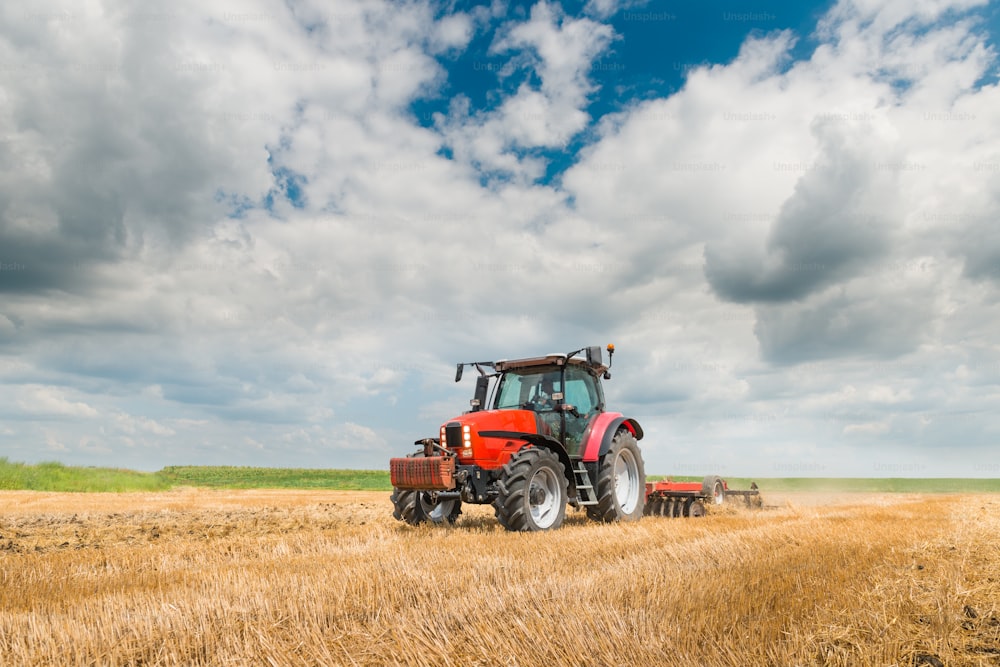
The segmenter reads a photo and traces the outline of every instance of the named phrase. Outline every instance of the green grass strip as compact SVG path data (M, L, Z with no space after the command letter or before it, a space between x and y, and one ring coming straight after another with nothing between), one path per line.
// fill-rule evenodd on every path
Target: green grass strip
M197 486L235 489L268 488L391 491L389 471L276 468L224 466L170 466L157 473L174 486Z
M118 468L67 466L57 462L30 464L11 462L0 456L0 489L64 492L98 492L159 491L182 486L234 489L266 488L391 491L391 485L388 471L224 466L169 466L157 472L142 472ZM917 478L753 478L731 477L726 480L731 489L746 489L755 481L762 493L799 491L810 492L869 492L950 493L1000 492L1000 479ZM703 477L689 476L676 476L675 481L701 481ZM648 475L649 482L667 478L659 475Z
M67 466L57 462L44 462L32 465L7 461L7 457L0 457L0 489L9 490L26 490L64 492L112 492L135 491L159 491L168 489L171 485L156 473L148 473L116 468Z

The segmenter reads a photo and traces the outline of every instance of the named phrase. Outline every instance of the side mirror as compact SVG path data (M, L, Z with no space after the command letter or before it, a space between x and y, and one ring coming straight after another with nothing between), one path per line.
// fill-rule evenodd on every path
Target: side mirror
M489 385L489 376L479 376L476 380L476 387L474 397L471 402L472 411L477 411L482 410L485 403L486 403Z
M598 346L591 346L586 348L586 358L588 365L595 367L602 365L602 349Z
M456 372L455 381L457 383L462 379L464 366L462 363L458 363Z

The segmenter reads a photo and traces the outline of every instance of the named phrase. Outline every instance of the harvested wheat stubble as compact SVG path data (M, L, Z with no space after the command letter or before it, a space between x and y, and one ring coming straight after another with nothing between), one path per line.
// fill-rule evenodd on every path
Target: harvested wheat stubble
M467 507L454 527L411 527L392 520L388 494L363 492L219 491L184 489L161 493L111 494L0 493L0 664L60 665L393 664L440 665L918 665L1000 665L1000 496L879 495L767 498L777 508L759 513L726 507L698 520L647 518L630 525L598 525L573 512L561 531L516 535L501 530L488 507Z

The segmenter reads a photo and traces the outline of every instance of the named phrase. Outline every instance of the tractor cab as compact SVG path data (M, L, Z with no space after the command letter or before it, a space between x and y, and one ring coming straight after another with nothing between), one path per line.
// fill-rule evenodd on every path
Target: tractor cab
M537 358L497 362L497 368L500 374L492 407L495 410L529 410L536 413L541 433L552 437L561 442L572 457L578 453L584 432L592 420L604 410L605 404L600 378L607 370L603 365L595 366L585 360L559 355L549 355Z

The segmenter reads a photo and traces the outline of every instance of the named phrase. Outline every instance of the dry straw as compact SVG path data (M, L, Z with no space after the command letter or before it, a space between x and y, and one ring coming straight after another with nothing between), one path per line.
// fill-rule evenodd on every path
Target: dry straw
M701 519L646 518L632 525L597 525L572 512L563 530L533 534L506 534L485 507L468 507L454 527L411 527L393 521L387 493L227 491L183 490L148 494L0 494L0 665L611 665L935 665L1000 665L1000 497L899 495L795 496L765 511L725 510Z

